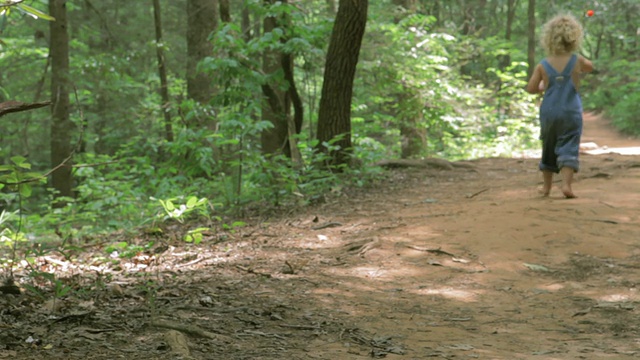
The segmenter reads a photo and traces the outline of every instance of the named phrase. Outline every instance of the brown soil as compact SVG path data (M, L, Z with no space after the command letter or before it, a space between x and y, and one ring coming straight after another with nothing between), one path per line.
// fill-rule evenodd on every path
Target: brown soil
M629 359L640 356L640 155L582 155L582 169L573 188L579 198L567 200L556 187L548 199L538 196L541 181L536 159L484 159L461 164L452 170L421 168L394 170L378 186L359 193L345 192L324 204L281 219L254 223L234 233L207 235L200 247L174 247L181 242L165 240L168 245L108 271L96 266L77 274L74 281L86 287L56 301L39 302L26 294L0 296L0 359L362 359L373 358L402 359ZM601 118L588 114L585 120L585 139L610 148L640 146L640 141L618 136ZM41 260L42 268L72 266L61 258Z

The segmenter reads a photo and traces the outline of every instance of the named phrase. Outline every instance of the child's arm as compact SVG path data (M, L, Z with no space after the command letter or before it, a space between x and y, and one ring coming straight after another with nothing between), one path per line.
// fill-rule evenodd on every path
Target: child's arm
M545 86L543 79L542 70L543 72L542 65L538 64L535 69L525 89L528 93L535 94L544 92Z
M594 71L594 68L593 63L582 56L579 56L580 72L583 73L590 73Z

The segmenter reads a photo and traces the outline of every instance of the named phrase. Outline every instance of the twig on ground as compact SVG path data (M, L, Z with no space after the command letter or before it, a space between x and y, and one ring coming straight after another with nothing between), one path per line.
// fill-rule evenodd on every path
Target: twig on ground
M437 254L450 256L456 258L457 258L457 256L453 254L446 251L442 250L439 248L433 249L421 247L410 245L406 245L406 247L407 247L414 250L432 253Z
M304 330L318 330L322 328L320 326L304 325L297 325L285 324L281 324L280 327L286 328L290 328Z
M489 188L484 188L486 189L483 189L477 192L470 195L465 196L470 199L471 198L473 198L489 190Z
M334 227L342 226L342 223L336 222L329 222L324 224L323 224L313 227L312 226L312 230L319 230L327 228Z
M268 273L265 273L254 270L255 269L245 267L240 265L236 265L236 269L237 267L238 269L246 272L252 274L264 276L270 278L272 275Z

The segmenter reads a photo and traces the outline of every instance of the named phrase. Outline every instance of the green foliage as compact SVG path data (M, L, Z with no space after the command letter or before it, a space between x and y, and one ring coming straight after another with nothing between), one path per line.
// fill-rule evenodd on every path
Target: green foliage
M104 249L106 253L110 254L111 258L125 258L130 259L142 252L149 250L154 244L154 242L150 242L143 246L138 245L129 243L125 241L114 243L109 245Z
M26 14L35 18L39 18L50 21L55 21L55 19L47 14L34 7L21 2L10 1L6 2L0 2L0 18L4 18L10 16L13 8L15 7L18 11L20 13Z
M31 182L37 182L44 183L46 180L41 174L27 170L31 170L31 165L23 156L13 156L10 160L12 164L0 165L0 189L8 185L10 191L15 192L24 198L28 198L32 193Z
M17 216L17 212L10 212L2 211L0 214L0 248L7 249L11 249L15 247L17 242L24 242L27 240L25 234L19 229L15 229L12 225L12 218ZM13 260L0 256L0 263L4 263Z
M588 90L583 93L585 107L597 110L605 110L608 117L612 119L614 125L622 131L634 135L640 135L640 121L637 116L640 112L640 64L635 61L629 61L625 59L616 59L608 62L600 62L597 67L601 70L600 74L587 76L585 87Z
M402 126L425 129L427 146L421 156L440 156L453 159L487 156L510 156L535 146L537 110L532 97L523 90L526 80L526 65L518 60L504 66L505 55L509 55L512 59L524 57L513 44L494 37L484 39L432 31L436 18L413 15L405 18L397 24L382 23L370 27L369 36L381 43L371 43L377 48L386 44L385 52L366 53L361 71L365 74L358 79L363 82L357 88L355 111L357 116L353 122L354 132L361 143L374 145L380 152L374 158L399 154L404 135L399 130Z
M195 196L189 196L184 203L177 203L178 200L181 200L185 197L179 197L168 199L160 199L150 198L153 200L157 200L161 205L165 213L164 219L173 219L183 224L189 214L196 213L199 215L208 217L209 213L208 208L208 200L205 198L198 198Z

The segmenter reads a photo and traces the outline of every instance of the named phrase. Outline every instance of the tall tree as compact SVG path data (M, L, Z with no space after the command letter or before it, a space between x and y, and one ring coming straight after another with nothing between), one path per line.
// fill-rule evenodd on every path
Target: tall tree
M273 128L263 131L261 136L263 152L271 154L281 151L293 160L294 165L299 166L302 162L295 137L301 130L303 119L303 105L295 83L293 55L278 49L264 51L263 68L265 73L271 75L281 73L282 77L276 75L275 79L282 79L286 85L284 87L278 84L263 84L263 92L268 101L263 108L263 119L268 120L273 124ZM282 33L287 34L291 33L290 29L292 25L290 17L285 14L278 16L267 16L264 21L264 30L265 34L272 32L277 28L282 29ZM274 0L264 0L267 6L275 4ZM289 39L286 34L280 40L283 44ZM293 118L290 111L293 104L294 112ZM287 4L287 0L281 1L281 3Z
M242 16L241 26L244 40L247 42L251 40L252 36L251 31L252 31L251 22L251 13L248 5L245 2L242 9L242 13L241 18Z
M217 0L188 0L187 3L187 57L187 93L190 98L204 104L208 102L211 98L213 81L210 75L197 71L197 64L207 57L212 55L212 45L209 40L209 36L218 25L218 7Z
M287 138L287 117L290 113L290 102L283 87L273 83L263 85L263 92L267 101L262 107L262 116L263 120L271 122L273 126L269 129L263 131L261 135L262 149L265 154L273 154L279 151L284 151ZM263 55L263 73L272 75L282 70L282 52L275 49L266 49ZM265 34L271 33L280 26L278 16L272 15L264 17L263 24L263 30ZM271 7L276 1L274 0L264 0L265 7Z
M510 41L512 40L513 24L517 7L517 0L507 0L506 22L505 35L505 40ZM511 64L511 57L509 53L499 56L500 64L501 69L504 69Z
M49 0L49 14L57 20L50 22L50 50L52 73L51 86L52 117L50 138L51 162L53 167L58 167L52 174L51 181L57 197L73 197L73 179L70 158L72 154L72 136L73 124L70 119L70 103L69 94L70 90L69 71L69 42L66 0ZM54 205L62 206L65 202L59 202ZM65 165L59 167L60 163Z
M326 60L324 78L319 109L317 134L321 151L328 151L322 144L342 135L335 143L340 149L330 151L331 165L347 164L352 150L351 131L351 106L353 90L353 84L361 46L367 20L368 0L340 0L332 32Z
M536 65L535 50L536 26L535 12L536 0L528 0L528 28L527 35L528 33L527 41L528 45L527 54L528 68L527 73L530 78Z
M222 22L226 23L230 23L231 21L231 9L230 7L229 0L219 0L220 4L220 18Z
M167 73L167 69L164 52L164 48L162 30L161 9L159 0L153 0L154 17L156 40L156 50L158 65L158 69L160 80L160 92L162 104L161 109L164 118L165 132L165 137L167 141L172 142L174 138L170 110L170 101L168 89Z

